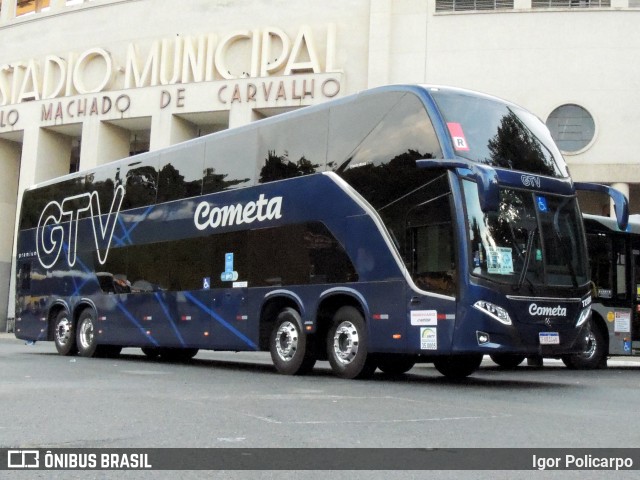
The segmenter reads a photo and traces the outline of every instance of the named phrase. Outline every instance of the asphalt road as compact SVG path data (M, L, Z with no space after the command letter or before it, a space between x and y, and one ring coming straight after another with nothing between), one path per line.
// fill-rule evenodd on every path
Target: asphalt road
M87 448L340 447L399 447L432 448L500 447L536 448L611 447L640 447L640 418L637 403L640 380L639 360L612 360L607 371L569 371L559 361L545 360L545 368L522 367L512 371L502 370L486 359L479 371L464 381L449 381L429 365L419 365L398 380L390 378L379 372L369 381L341 380L332 375L327 363L319 363L311 375L300 377L277 375L267 354L201 352L189 363L169 363L148 359L137 349L125 349L117 359L91 359L58 356L51 342L28 345L6 334L0 335L0 448ZM391 476L398 478L531 478L603 478L614 473L616 478L634 478L633 472L520 472L515 476L506 472L439 472L435 474L408 472ZM274 472L258 472L261 478L316 478L313 472ZM362 472L330 472L331 478L389 478L388 472L370 476ZM76 478L120 478L123 472L86 472ZM61 472L32 472L22 478L71 478ZM165 478L166 472L127 472L127 478ZM247 478L248 472L218 472L206 478ZM204 478L202 472L183 472L177 477Z

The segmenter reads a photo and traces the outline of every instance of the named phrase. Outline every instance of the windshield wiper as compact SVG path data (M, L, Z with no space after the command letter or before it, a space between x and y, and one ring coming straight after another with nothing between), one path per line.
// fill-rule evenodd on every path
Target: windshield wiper
M515 291L519 291L521 288L526 278L529 269L535 237L539 228L536 226L529 234L527 240L525 251L524 263L522 269L517 285L513 287ZM533 291L533 286L529 280L530 285Z

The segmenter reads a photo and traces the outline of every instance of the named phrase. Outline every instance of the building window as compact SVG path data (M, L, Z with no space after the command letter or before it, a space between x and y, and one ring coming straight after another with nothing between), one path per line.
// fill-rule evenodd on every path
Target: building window
M566 153L576 153L588 146L593 139L595 134L595 124L593 118L589 112L581 106L573 104L565 104L555 109L549 116L546 123L550 131L553 138L561 150Z
M488 10L509 9L513 9L514 5L514 0L436 0L436 12L457 11L471 11Z
M590 8L611 7L611 0L532 0L532 8Z
M18 16L30 14L37 13L48 10L50 2L50 0L17 0L17 8L16 15Z

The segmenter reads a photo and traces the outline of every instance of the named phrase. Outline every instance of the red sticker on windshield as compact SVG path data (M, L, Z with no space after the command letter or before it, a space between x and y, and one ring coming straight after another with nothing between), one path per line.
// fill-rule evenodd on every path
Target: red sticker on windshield
M462 127L460 123L447 123L448 128L453 141L454 149L457 151L469 151L469 147L466 140Z

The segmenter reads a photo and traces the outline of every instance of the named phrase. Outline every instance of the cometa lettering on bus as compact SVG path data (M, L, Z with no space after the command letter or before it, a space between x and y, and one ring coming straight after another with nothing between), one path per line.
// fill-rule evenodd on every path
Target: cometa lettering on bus
M244 204L229 205L221 207L213 207L207 202L202 202L197 206L194 216L194 222L197 229L202 231L208 228L215 228L243 224L250 224L257 220L260 222L281 218L282 197L276 197L268 199L261 193L257 201Z

